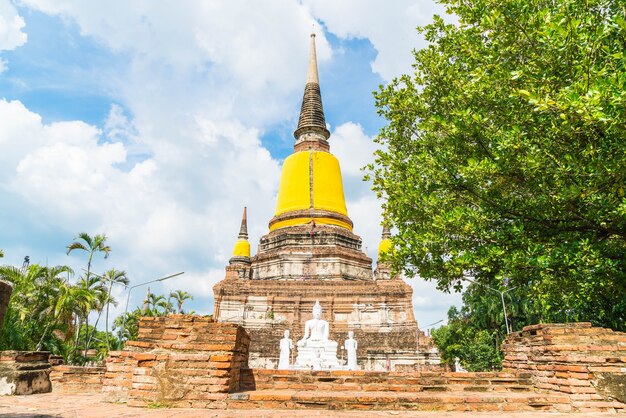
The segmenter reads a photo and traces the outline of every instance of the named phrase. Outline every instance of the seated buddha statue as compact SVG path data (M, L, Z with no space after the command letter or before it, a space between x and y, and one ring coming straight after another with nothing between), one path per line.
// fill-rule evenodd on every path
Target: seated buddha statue
M317 300L312 310L313 318L305 322L304 337L297 342L298 355L295 366L297 368L313 368L313 370L334 368L338 366L337 354L337 342L329 340L330 327L328 322L322 319L322 307Z

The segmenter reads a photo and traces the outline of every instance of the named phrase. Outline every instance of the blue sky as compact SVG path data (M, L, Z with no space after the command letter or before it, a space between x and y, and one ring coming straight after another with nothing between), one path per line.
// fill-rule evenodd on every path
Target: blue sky
M86 261L80 254L65 256L65 248L78 232L107 233L112 250L109 260L96 259L95 269L102 272L112 267L127 270L133 285L180 271L187 273L151 289L157 293L182 288L196 297L189 307L200 313L212 312L212 286L221 279L235 240L243 205L248 207L253 252L273 213L282 160L291 153L306 71L309 33L313 24L317 35L318 64L325 112L331 131L331 150L341 161L349 213L369 255L374 258L380 235L380 203L362 180L360 168L371 161L375 145L372 140L385 122L376 116L372 92L402 73L411 72L411 50L425 45L413 29L443 10L429 1L334 1L326 0L235 2L230 1L155 3L130 0L94 3L68 0L0 0L0 246L5 252L4 264L20 265L26 254L36 263L68 264L79 271ZM459 304L460 296L439 294L432 284L414 280L414 304L417 321L424 326L444 318L449 305ZM139 289L131 296L131 304L139 303L146 289ZM127 296L123 288L114 295L122 301Z

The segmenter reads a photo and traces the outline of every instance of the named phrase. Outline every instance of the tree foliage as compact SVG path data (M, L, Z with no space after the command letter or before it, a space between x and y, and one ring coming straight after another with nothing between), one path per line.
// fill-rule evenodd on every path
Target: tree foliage
M518 287L517 297L525 301L526 319L560 322L586 320L616 329L626 330L626 198L623 187L626 176L626 10L623 2L611 0L443 0L444 5L459 18L456 24L447 24L439 17L421 30L431 45L415 53L414 75L400 77L376 93L378 112L389 121L377 140L384 145L371 168L376 192L385 199L385 215L400 232L394 239L393 263L407 274L437 281L440 290L461 289L461 281L467 277L496 288Z
M92 272L93 255L100 252L107 258L111 250L106 243L106 236L81 233L78 240L66 247L68 254L75 250L85 251L88 255L87 267L84 274L74 280L74 272L67 266L45 267L37 264L25 265L21 268L10 266L0 266L0 280L6 280L14 286L2 329L0 333L0 350L46 350L58 355L62 355L68 364L83 364L89 361L102 360L111 349L121 349L125 340L137 338L139 316L164 316L176 311L169 299L162 295L150 295L150 307L146 310L137 307L133 312L124 313L114 320L114 332L108 332L109 305L117 306L117 301L111 296L113 285L129 286L129 279L126 272L112 268L101 275ZM170 294L181 313L184 301L193 298L190 294L180 289ZM96 329L103 312L105 312L105 331ZM88 321L90 315L97 318L92 326Z
M485 329L474 328L471 323L471 317L466 313L460 312L453 306L448 313L448 324L432 331L432 337L440 351L442 363L454 365L457 357L462 367L470 372L481 371L489 371L502 368L502 354L499 348L499 339L496 331L490 332Z

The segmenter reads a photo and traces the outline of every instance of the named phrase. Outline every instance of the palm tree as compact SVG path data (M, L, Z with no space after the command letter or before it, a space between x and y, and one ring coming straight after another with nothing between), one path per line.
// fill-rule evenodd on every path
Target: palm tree
M97 279L94 281L91 276L91 267L94 254L98 252L104 253L104 258L107 259L111 249L106 243L107 238L105 234L96 234L93 237L84 232L80 232L74 241L66 247L68 256L73 250L80 250L88 253L88 259L87 263L86 276L79 285L87 290L94 290L94 299L97 300L96 295L96 289L92 287L101 282ZM95 304L88 304L81 307L80 313L84 315L86 326L86 338L89 333L88 322L88 316L90 311L94 308ZM80 334L81 322L79 317L78 325L76 331L76 348ZM105 300L99 300L102 306ZM85 339L86 345L89 341L89 338ZM87 350L87 345L84 349Z
M104 305L106 298L106 288L99 277L92 275L94 276L81 277L76 286L85 291L86 297L77 306L77 312L79 316L79 323L76 332L76 347L78 346L78 342L80 335L81 323L85 322L85 342L84 347L85 351L89 349L88 344L90 339L89 324L89 314L94 310L100 310Z
M10 336L5 333L7 348L30 350L40 350L52 331L62 324L68 324L71 319L73 302L64 297L65 290L69 285L66 279L60 276L64 274L73 274L72 270L66 266L44 267L34 264L25 269L8 266L0 267L0 278L10 281L14 284L14 290L7 322L11 329ZM54 340L48 340L48 344L53 344Z
M185 291L180 290L176 290L172 292L171 292L169 297L174 299L177 303L178 313L183 313L183 309L182 309L184 301L187 300L193 300L193 296L187 292Z
M87 272L87 279L91 274L91 266L93 257L96 252L100 252L104 253L104 258L107 259L111 250L110 246L106 245L107 238L105 234L97 234L93 236L81 231L75 239L83 241L75 241L68 245L66 252L68 256L73 250L80 250L89 253L86 272Z
M49 319L48 326L44 331L37 346L37 351L41 350L45 340L48 335L47 333L48 329L53 331L60 325L69 325L72 319L74 306L79 304L90 296L86 290L72 285L65 279L57 276L62 273L73 273L69 267L62 266L61 268L57 267L49 269L48 287L51 291L50 296L50 303L48 307L41 311L41 316Z
M4 257L4 253L2 249L0 249L0 258Z
M148 297L148 314L155 316L160 316L167 311L168 304L166 298L162 295L157 295L150 293ZM159 311L159 307L163 309L163 311Z
M106 303L105 327L107 339L106 340L107 350L110 350L108 325L109 313L109 305L112 304L117 307L117 301L111 297L112 288L113 284L122 284L126 287L129 283L129 280L127 276L125 271L118 271L113 268L108 271L102 276L105 283L108 283L108 289ZM98 318L98 320L102 312L101 310Z

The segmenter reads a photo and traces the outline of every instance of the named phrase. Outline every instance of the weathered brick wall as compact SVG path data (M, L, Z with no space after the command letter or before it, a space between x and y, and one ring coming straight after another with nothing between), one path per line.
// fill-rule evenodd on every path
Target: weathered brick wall
M224 403L228 392L239 390L240 380L240 370L247 366L248 350L250 339L243 328L233 324L217 323L208 318L188 315L172 315L167 317L153 318L145 317L140 320L138 341L128 341L124 351L112 352L107 360L107 371L102 391L107 393L106 399L110 401L126 401L133 406L144 406L151 403L156 403L179 407L220 407L220 403Z
M53 392L70 393L97 393L101 392L106 369L105 367L95 367L60 365L56 365L51 368L50 377Z
M531 372L537 388L570 394L573 408L583 411L626 411L626 334L599 327L592 327L590 323L574 323L572 324L541 324L524 327L522 331L510 334L502 345L505 356L503 366L505 370L527 372Z
M103 380L103 385L102 390L105 395L105 401L114 403L127 402L129 393L132 386L133 374L135 368L137 367L138 361L134 356L136 353L132 351L111 351L106 361L106 371Z
M50 365L48 362L49 352L0 351L0 395L27 395L41 393L46 393L51 391L51 384L49 376L50 372Z

